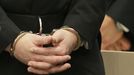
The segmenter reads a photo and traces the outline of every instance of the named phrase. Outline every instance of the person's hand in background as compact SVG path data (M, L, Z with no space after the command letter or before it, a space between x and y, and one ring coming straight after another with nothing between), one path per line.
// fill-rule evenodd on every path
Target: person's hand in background
M122 37L114 43L109 45L110 46L106 46L105 49L101 49L104 50L110 50L123 51L129 50L129 49L131 45L127 38L126 37Z
M101 49L104 50L128 50L130 47L130 43L128 39L126 38L125 37L122 30L121 32L116 26L116 22L111 18L113 17L111 17L107 15L106 15L102 24L100 31L101 31L102 39Z

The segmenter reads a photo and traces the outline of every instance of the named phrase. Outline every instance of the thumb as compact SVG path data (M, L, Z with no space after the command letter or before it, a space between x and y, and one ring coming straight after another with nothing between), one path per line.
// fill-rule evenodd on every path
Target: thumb
M59 30L55 32L52 36L53 42L51 43L55 46L59 44L60 42L64 40L64 35L62 35L62 34Z

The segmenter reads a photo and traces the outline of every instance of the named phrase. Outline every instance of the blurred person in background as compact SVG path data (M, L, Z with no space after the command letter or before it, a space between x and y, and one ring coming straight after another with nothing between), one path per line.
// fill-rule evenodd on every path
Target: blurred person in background
M107 8L107 11L103 22L100 30L102 35L102 42L101 49L104 50L116 50L123 51L121 50L125 51L123 50L127 51L125 50L133 51L134 49L134 38L133 40L134 36L134 9L132 8L134 5L134 1L132 0L113 0L110 5L111 6Z

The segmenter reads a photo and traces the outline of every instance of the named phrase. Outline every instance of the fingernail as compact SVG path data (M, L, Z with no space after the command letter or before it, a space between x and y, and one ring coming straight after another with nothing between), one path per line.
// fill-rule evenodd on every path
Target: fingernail
M67 55L67 59L70 60L71 58L71 56Z
M31 72L31 68L29 67L27 68L28 72Z
M70 67L71 69L71 64L67 63L66 64L69 70Z
M34 63L31 61L27 63L29 64L28 65L30 66Z

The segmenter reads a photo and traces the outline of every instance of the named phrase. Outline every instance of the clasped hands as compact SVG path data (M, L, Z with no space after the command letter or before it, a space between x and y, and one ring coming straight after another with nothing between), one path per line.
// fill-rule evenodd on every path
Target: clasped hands
M76 46L77 44L77 36L74 34L68 31L62 29L58 29L54 34L49 36L41 35L41 36L36 34L28 33L19 40L16 44L14 52L14 55L16 58L17 59L28 66L27 70L30 72L37 74L44 74L46 75L55 73L60 72L61 72L70 68L71 66L71 64L67 62L71 59L71 56L69 55ZM47 44L51 44L54 46L48 47L42 46Z

